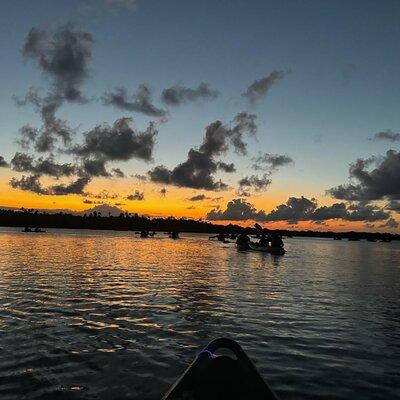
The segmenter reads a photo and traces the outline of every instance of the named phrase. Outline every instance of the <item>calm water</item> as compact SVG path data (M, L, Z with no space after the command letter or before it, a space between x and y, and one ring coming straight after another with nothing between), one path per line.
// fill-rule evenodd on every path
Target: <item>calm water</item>
M239 341L254 361L262 374L282 399L396 399L400 393L400 243L341 242L321 239L290 239L286 241L287 254L281 258L259 253L238 253L234 246L208 241L206 236L187 235L177 242L164 237L144 240L132 237L132 233L54 230L44 234L24 234L16 230L0 228L0 399L158 399L207 341L219 336L229 336Z

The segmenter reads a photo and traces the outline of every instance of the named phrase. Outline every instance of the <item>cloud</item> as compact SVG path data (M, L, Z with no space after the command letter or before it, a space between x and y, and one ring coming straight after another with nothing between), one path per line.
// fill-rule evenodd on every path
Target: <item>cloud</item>
M388 150L385 156L378 159L374 157L367 159L359 159L354 163L350 165L349 172L349 178L356 182L337 186L328 190L327 193L338 199L363 201L368 200L381 200L386 198L396 200L400 200L400 153L393 150ZM372 164L376 167L371 169Z
M289 165L294 163L292 158L287 155L272 154L268 153L264 153L252 158L253 163L252 168L255 170L275 170L282 166Z
M148 181L148 177L145 175L138 174L135 174L131 176L133 177L140 181L144 182Z
M267 93L273 84L284 78L288 73L287 71L277 70L273 70L270 74L263 77L258 80L255 80L247 89L242 95L248 99L252 103L254 103L266 96Z
M300 220L304 220L315 219L311 218L312 214L316 211L317 207L316 199L308 199L302 196L301 198L291 197L289 198L286 203L279 205L268 214L266 220L271 221L286 221L290 223L296 223ZM324 209L316 219L319 220L329 219L333 216L338 219L337 206L334 211L331 207L325 207ZM338 211L341 212L341 209ZM340 216L342 215L340 212ZM333 210L334 212L332 215Z
M228 163L230 164L221 161L217 163L218 169L219 169L227 173L232 173L236 172L236 168L234 164L232 163Z
M71 142L75 131L70 127L66 121L56 117L55 113L62 104L64 100L59 94L49 93L44 97L38 94L37 89L31 88L23 99L16 99L17 106L23 106L27 104L32 104L41 117L42 121L42 125L39 130L26 124L19 130L20 138L18 142L23 148L27 149L33 146L36 151L41 152L46 152L53 151L57 142L64 146L68 146Z
M48 194L48 191L42 187L39 178L40 180L40 175L33 175L27 176L23 175L20 179L15 178L15 177L10 180L10 186L13 188L32 192L38 194Z
M240 189L247 190L245 189L253 188L257 191L261 191L266 189L272 182L268 174L262 174L264 175L260 177L256 175L247 176L243 178L238 182Z
M5 168L9 167L9 165L5 160L3 156L0 156L0 168Z
M392 211L394 211L400 213L400 201L392 200L386 206L386 208Z
M240 197L249 197L251 196L251 192L248 190L244 189L241 187L239 187L236 191L236 195Z
M128 111L141 113L153 117L164 117L167 115L166 111L158 108L152 104L152 96L150 88L145 84L141 84L136 93L131 96L129 96L125 88L119 88L112 92L106 92L103 96L103 103L106 105L112 105L120 109Z
M389 218L384 224L380 225L379 226L379 227L384 228L397 228L399 227L399 223L393 218Z
M127 196L126 198L127 200L136 201L140 201L144 200L144 193L137 190L136 189L134 193Z
M181 85L176 85L169 88L163 90L161 97L164 103L169 105L176 106L184 104L188 102L192 102L200 100L211 100L215 99L218 95L218 91L210 89L207 83L202 82L196 89L188 88Z
M389 130L379 132L375 134L373 138L372 138L369 140L377 141L381 140L386 141L392 141L390 142L400 141L400 133L396 133L388 129Z
M66 25L53 32L44 29L32 28L28 35L22 50L23 55L36 61L44 73L52 79L54 94L68 101L83 101L84 97L81 92L80 87L88 75L88 66L92 56L91 52L94 39L89 33L81 31L75 31L71 25Z
M25 153L17 152L11 161L11 165L12 169L18 172L29 172L36 176L48 175L57 178L74 175L76 172L76 168L74 164L68 163L58 164L60 163L55 162L53 154L45 158L41 157L35 161L33 157Z
M218 209L214 209L209 212L206 216L206 220L229 220L236 221L255 220L260 221L265 219L266 215L264 211L256 211L255 207L250 203L242 199L234 199L227 203L227 208L223 211Z
M83 164L82 169L83 167L84 174L95 177L110 177L111 175L106 169L105 163L107 162L103 159L83 159L82 164Z
M84 189L91 179L89 176L84 176L78 178L74 181L68 184L60 184L51 186L48 190L48 194L58 195L79 194L85 194Z
M75 155L83 157L93 156L95 158L110 161L126 161L134 158L149 161L151 160L157 132L153 123L150 123L146 131L142 132L134 130L131 126L132 118L122 118L115 121L112 126L106 123L97 126L84 134L84 143L81 145L77 145L70 151Z
M88 194L90 193L86 194L90 197L103 200L110 199L115 199L119 196L117 194L113 193L109 193L107 190L103 189L102 191L96 194Z
M187 200L195 202L200 201L207 200L205 199L209 199L211 198L203 194L198 194L200 195L196 195L189 198Z
M124 178L126 176L124 172L119 168L113 168L112 170L112 174L113 173L115 177L120 178Z
M53 31L37 28L32 28L29 33L22 49L22 53L25 58L30 58L36 62L44 74L50 81L50 88L45 96L40 95L37 89L31 88L23 99L17 99L17 104L21 106L28 104L32 104L40 115L43 123L40 130L27 126L21 128L20 133L21 138L19 142L26 149L32 144L38 152L46 152L54 150L55 143L60 140L64 146L70 143L73 131L64 120L57 118L55 114L65 101L83 103L87 101L81 90L82 85L89 74L89 66L92 56L93 37L89 33L75 30L71 24Z
M256 116L243 112L236 115L233 121L233 127L228 127L224 125L219 121L214 122L207 126L204 138L202 143L198 149L191 148L188 153L187 160L179 164L171 170L164 166L157 166L148 172L150 179L154 182L198 189L213 190L217 191L226 189L227 185L220 180L218 182L214 176L218 169L230 170L235 167L231 164L222 163L214 158L227 152L231 145L237 153L242 155L247 153L247 147L244 141L244 135L254 135L257 129L256 122Z
M206 218L210 220L237 220L241 221L248 220L253 220L261 222L266 222L283 221L292 224L296 224L300 221L306 221L319 222L339 219L349 221L366 221L371 222L385 220L389 218L391 214L373 205L365 203L352 204L348 206L344 203L337 203L330 206L324 206L318 207L318 202L314 199L308 199L303 196L298 198L294 197L290 197L286 203L278 205L271 212L267 213L263 210L256 210L252 204L242 199L235 199L229 202L225 210L214 209L207 214Z

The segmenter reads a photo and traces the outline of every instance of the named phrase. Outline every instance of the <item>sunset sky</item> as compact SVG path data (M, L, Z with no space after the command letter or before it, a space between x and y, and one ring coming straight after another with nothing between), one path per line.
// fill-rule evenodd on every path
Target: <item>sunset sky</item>
M151 215L172 215L246 224L256 221L271 227L380 231L399 232L400 214L400 50L400 1L299 1L227 0L212 1L100 0L77 1L73 0L3 0L0 13L2 66L0 77L0 206L51 209L85 210L100 204L108 204L130 212Z

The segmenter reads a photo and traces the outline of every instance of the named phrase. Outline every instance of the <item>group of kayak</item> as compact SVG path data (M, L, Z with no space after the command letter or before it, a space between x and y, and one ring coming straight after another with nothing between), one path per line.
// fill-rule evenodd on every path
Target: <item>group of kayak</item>
M37 227L33 229L30 228L30 227L26 227L21 231L26 233L31 232L38 233L42 233L46 232L46 231L38 227Z
M155 237L156 233L155 231L151 232L144 230L143 231L137 232L135 232L135 234L139 234L141 238ZM169 238L174 239L178 239L180 238L179 233L180 232L174 231L170 232L165 232L165 234L168 234Z
M237 235L227 235L223 233L218 233L220 234L214 236L210 236L209 239L216 239L223 243L233 243L227 239L234 239L238 250L241 251L253 250L254 251L267 252L276 255L282 255L285 253L284 244L281 236L275 233L269 234L258 234L257 237L260 241L256 242L251 241L249 236L244 233Z
M243 251L251 250L256 251L266 252L270 253L274 255L282 255L285 253L284 244L281 236L275 233L270 235L263 234L259 235L259 242L252 242L247 234L243 233L236 238L236 243L238 250Z

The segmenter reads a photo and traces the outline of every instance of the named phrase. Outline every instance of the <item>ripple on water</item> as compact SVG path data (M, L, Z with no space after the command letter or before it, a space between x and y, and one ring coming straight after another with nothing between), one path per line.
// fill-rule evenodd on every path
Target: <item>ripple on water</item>
M283 258L254 253L237 253L234 246L208 241L206 236L186 235L180 242L165 238L141 240L126 232L86 232L55 230L41 236L27 235L7 229L0 232L0 399L157 399L178 376L206 342L217 336L230 336L241 343L262 373L282 399L362 398L367 400L396 398L399 394L400 314L399 292L400 248L398 243L345 243L315 239L291 239L287 241L288 252Z

